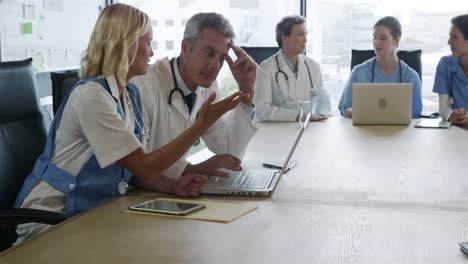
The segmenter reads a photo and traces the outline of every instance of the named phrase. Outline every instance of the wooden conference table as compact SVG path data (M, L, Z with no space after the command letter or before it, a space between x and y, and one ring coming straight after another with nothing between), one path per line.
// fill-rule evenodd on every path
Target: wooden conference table
M262 198L202 197L206 199L258 205L258 209L228 224L127 214L122 212L129 205L150 198L140 194L123 197L85 213L58 226L51 231L18 247L6 251L0 258L0 263L467 263L468 259L459 250L458 242L468 240L468 132L456 127L448 129L417 129L412 126L353 126L350 119L333 118L323 123L311 123L304 134L294 156L298 161L297 167L283 177L272 197ZM297 123L267 123L262 126L250 145L245 158L252 160L281 160L285 158L297 132Z

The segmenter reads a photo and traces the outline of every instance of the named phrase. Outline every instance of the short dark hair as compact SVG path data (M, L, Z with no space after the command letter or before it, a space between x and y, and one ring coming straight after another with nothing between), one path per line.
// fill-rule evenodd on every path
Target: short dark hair
M276 40L280 49L282 46L281 36L285 35L286 36L290 36L292 31L293 26L296 25L304 24L307 20L302 16L298 15L295 15L291 16L287 16L283 17L277 25L276 28Z
M402 34L401 24L400 23L395 17L391 16L385 16L377 21L373 28L375 29L375 28L379 26L383 26L389 29L391 34L393 37L394 38L401 38Z
M465 15L462 15L452 18L451 23L455 26L461 31L463 35L465 40L468 40L468 14L463 14Z

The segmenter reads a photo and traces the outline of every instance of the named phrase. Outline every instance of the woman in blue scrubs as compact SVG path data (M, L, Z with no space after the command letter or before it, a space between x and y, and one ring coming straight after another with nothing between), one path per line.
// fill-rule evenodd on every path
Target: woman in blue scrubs
M437 67L433 91L439 94L439 112L442 118L450 121L454 124L468 126L468 14L452 18L452 26L450 30L448 42L452 51L451 55L442 57Z
M352 87L353 83L413 83L413 88L412 102L413 107L412 114L413 118L417 118L422 110L421 87L421 82L417 73L404 62L397 57L397 50L401 36L401 26L398 20L390 15L377 21L374 27L374 38L373 45L376 56L355 67L352 71L349 79L345 87L338 107L341 114L345 117L352 118Z

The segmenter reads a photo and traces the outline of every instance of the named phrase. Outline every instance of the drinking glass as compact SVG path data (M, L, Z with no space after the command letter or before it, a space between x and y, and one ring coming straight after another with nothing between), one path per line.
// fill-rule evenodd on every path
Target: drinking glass
M297 105L299 112L299 117L298 119L299 127L301 127L301 124L304 120L310 111L311 111L310 106L310 102L309 100L305 100L303 101L297 101Z

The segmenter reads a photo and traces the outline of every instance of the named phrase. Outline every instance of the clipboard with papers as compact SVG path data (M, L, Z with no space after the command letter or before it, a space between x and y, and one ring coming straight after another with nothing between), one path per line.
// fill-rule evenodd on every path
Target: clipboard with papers
M446 129L450 128L451 124L451 122L447 121L444 120L439 118L435 119L429 119L423 118L414 126L417 128L439 128Z

